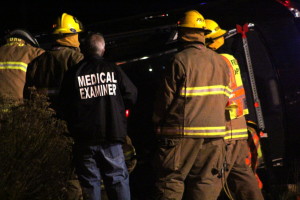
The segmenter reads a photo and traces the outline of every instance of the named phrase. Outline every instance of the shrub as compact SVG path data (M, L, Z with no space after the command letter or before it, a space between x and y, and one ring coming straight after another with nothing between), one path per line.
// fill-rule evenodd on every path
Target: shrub
M33 92L32 100L25 100L21 104L9 99L0 97L0 178L0 200L32 200L36 199L47 200L56 200L63 199L64 192L71 170L70 166L71 160L71 150L72 140L68 137L64 135L66 132L66 126L65 122L56 118L53 110L49 108L49 104L46 97Z

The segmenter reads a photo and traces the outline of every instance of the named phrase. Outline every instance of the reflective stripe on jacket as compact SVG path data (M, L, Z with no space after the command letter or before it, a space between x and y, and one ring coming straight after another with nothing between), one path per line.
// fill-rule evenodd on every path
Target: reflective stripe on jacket
M177 53L174 57L170 67L168 67L157 95L154 112L153 120L157 127L157 134L161 136L178 137L200 137L205 138L220 137L224 137L226 133L225 126L225 109L231 90L229 87L229 70L225 62L220 55L200 44L193 44L187 46L181 51Z
M242 116L240 117L232 120L228 120L226 123L226 136L223 138L226 140L240 140L247 139L248 137L248 133L246 121L244 116Z
M28 64L38 56L42 54L44 51L43 49L34 47L28 44L26 44L24 40L17 38L9 38L7 43L0 47L0 78L1 82L0 87L0 95L8 96L14 99L23 99L23 90L24 88L27 69Z

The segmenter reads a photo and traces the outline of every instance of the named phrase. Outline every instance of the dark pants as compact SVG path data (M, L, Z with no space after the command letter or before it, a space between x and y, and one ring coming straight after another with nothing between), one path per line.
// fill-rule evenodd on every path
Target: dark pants
M238 140L234 141L228 142L226 154L227 171L225 171L225 176L223 179L223 185L218 185L220 191L224 187L227 177L227 181L229 189L234 195L236 200L263 200L264 198L260 189L258 186L258 183L254 173L250 167L246 165L246 161L245 160L249 150L247 140Z
M187 200L215 200L220 194L215 192L215 185L221 181L219 177L224 162L225 144L223 139L206 139L182 138L180 139L170 139L164 144L160 144L156 158L154 162L154 166L156 169L157 175L155 199L164 200L179 200L183 198Z
M121 143L116 143L114 144L110 144L89 146L85 145L76 144L74 147L74 155L76 171L81 185L83 190L84 198L90 200L101 200L101 180L103 177L103 180L107 194L110 200L130 200L129 176L125 161Z

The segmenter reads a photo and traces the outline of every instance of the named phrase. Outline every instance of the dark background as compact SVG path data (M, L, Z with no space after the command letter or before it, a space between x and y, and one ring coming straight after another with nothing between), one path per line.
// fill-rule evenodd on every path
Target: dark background
M261 100L269 139L265 145L271 159L284 158L284 165L288 166L296 160L300 160L299 150L300 140L299 130L300 118L300 46L299 19L294 17L283 4L274 0L210 0L206 1L186 0L172 0L151 1L141 0L129 1L113 0L85 1L71 0L36 1L31 0L1 4L0 21L0 34L4 34L7 29L24 28L37 35L41 45L47 46L48 37L54 21L65 12L78 18L83 24L86 31L97 31L104 34L107 44L106 58L114 62L127 61L127 64L120 65L138 88L139 94L137 105L131 112L129 119L129 133L137 150L138 162L137 167L131 176L131 180L133 193L136 198L144 200L151 195L151 188L153 184L153 173L151 165L151 158L154 148L154 137L151 120L154 97L164 65L168 62L169 54L158 54L177 47L170 41L170 37L175 29L176 22L183 12L190 9L196 9L206 18L214 19L224 29L229 30L235 28L236 23L242 25L250 22L255 24L255 32L249 34L249 45L253 59L258 90ZM231 45L231 49L238 58L244 77L245 84L249 85L246 71L241 38L236 38ZM285 178L292 176L289 169L285 169L279 173L284 174ZM144 56L154 57L147 60L128 62ZM298 7L300 1L287 1ZM150 67L154 72L149 72Z
M268 2L274 2L277 0L254 0L250 1L246 0L197 0L162 0L158 1L140 0L130 0L126 1L118 0L72 0L47 0L43 1L31 0L26 1L5 1L1 3L1 7L0 18L1 22L0 29L2 33L5 29L20 28L25 28L34 33L45 32L51 29L54 20L64 12L68 13L75 16L86 26L96 23L108 21L112 22L118 20L132 17L133 16L141 16L152 15L156 13L167 13L168 11L179 12L198 7L206 4L215 8L209 9L207 13L205 8L201 10L205 17L213 18L217 21L225 21L221 24L226 28L230 28L231 24L243 23L247 21L261 21L282 15L282 13L273 12ZM132 21L133 25L136 22ZM101 30L104 32L108 30Z
M27 1L16 1L10 2L6 1L1 3L1 11L0 15L1 23L0 27L1 31L13 28L20 28L20 27L29 29L32 33L44 32L50 29L54 20L64 12L68 13L78 18L85 25L91 24L96 22L105 21L109 21L121 18L156 12L164 12L167 10L181 8L191 3L195 4L195 1L185 0L186 1L172 0L153 1L141 0L131 0L127 1L117 0L73 0L49 0L41 1L29 0Z

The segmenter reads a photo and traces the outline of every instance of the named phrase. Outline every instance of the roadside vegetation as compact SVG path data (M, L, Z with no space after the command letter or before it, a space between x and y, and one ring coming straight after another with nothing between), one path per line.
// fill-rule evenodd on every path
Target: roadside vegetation
M56 118L53 110L49 108L49 104L46 97L38 94L34 92L32 96L31 100L25 100L21 104L7 98L0 97L0 191L0 200L33 200L37 199L44 200L57 200L64 199L67 181L71 173L71 150L72 140L65 135L67 129L65 122Z

